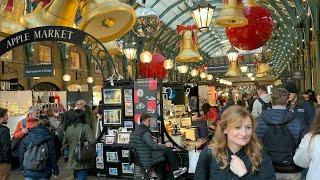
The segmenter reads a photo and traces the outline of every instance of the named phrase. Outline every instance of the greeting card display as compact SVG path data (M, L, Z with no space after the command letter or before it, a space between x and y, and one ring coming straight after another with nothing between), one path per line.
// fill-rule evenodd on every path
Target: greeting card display
M157 106L157 92L158 88L157 79L139 79L135 81L134 86L134 116L134 121L139 124L141 115L146 113L150 115L152 120L150 130L154 132L158 132L159 130L157 122L158 117Z
M105 109L104 112L104 124L107 125L113 125L117 126L122 125L122 108L115 108L113 109Z

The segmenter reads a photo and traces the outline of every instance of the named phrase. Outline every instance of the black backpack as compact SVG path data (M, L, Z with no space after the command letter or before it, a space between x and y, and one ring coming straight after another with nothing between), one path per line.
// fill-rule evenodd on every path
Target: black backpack
M262 141L265 148L271 159L276 172L283 172L287 170L290 172L290 169L295 168L294 162L293 161L293 157L295 153L297 146L295 142L295 140L292 134L288 128L286 126L291 120L277 124L272 124L265 122L269 127L267 129L263 137Z
M264 102L260 97L256 99L258 99L258 100L262 105L262 110L265 110L273 108L272 107L272 106L271 102L268 103Z
M39 171L44 169L47 163L49 155L49 151L47 143L46 142L48 141L46 141L41 144L35 144L31 143L27 148L26 152L24 154L23 164L23 168L29 170Z

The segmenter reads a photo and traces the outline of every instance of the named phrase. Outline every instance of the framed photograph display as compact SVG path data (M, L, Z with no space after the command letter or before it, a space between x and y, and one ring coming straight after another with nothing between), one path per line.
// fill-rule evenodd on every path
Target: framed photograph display
M115 135L106 135L105 138L105 144L111 144L115 143Z
M130 137L130 133L132 132L118 132L117 135L117 143L120 144L129 144Z
M119 126L123 125L122 124L122 109L120 108L115 108L113 109L105 109L104 112L104 125Z
M103 95L104 101L104 105L113 106L111 105L120 106L123 104L122 99L122 89L120 88L115 88L113 89L103 89Z
M122 163L122 173L127 174L133 174L134 170L134 164L131 164L131 165L128 163Z
M116 152L106 152L106 161L109 162L118 162L118 153Z
M129 150L122 150L122 158L128 158L129 156Z
M117 168L112 168L114 167L111 168L110 166L109 171L109 175L115 176L119 175L118 174Z
M124 121L124 128L126 128L130 129L131 128L132 130L133 126L133 121Z

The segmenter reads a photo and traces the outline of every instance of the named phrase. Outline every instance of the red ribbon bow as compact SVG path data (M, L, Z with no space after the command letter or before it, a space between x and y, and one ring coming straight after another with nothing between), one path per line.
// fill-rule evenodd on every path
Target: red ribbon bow
M195 25L186 25L188 26L181 25L177 25L177 30L179 34L183 33L188 30L192 32L192 42L195 44L197 44L197 40L196 37L195 32L198 31L198 27Z

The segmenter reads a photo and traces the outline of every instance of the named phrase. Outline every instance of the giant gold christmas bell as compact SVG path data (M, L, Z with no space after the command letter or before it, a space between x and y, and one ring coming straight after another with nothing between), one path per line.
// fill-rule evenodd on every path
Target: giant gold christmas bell
M116 56L121 54L122 53L120 48L117 44L116 41L111 41L103 44L108 51L110 55Z
M244 15L243 11L243 7L242 0L223 0L222 2L222 4L223 2L222 9L219 16L216 20L217 25L224 27L238 27L245 26L248 24L248 20L247 19Z
M200 56L198 49L198 45L197 41L196 34L195 34L198 30L197 26L186 26L178 25L177 28L179 34L182 35L182 39L180 42L180 51L177 57L176 58L177 61L182 62L198 62L204 59Z
M20 24L19 19L23 14L24 13L25 5L25 1L19 0L0 0L0 33L4 33L5 36L24 30L25 28Z
M238 63L238 61L229 61L228 70L226 74L224 75L227 77L237 77L241 75L241 73Z
M126 34L134 25L136 21L136 14L133 8L125 3L121 3L117 0L81 0L80 5L83 18L80 25L80 29L84 30L98 39L102 42L106 42L111 41Z
M268 76L268 74L270 70L270 68L268 64L264 62L259 62L258 64L257 62L256 73L257 71L256 77L259 77L257 78Z
M30 28L38 27L43 26L61 26L72 27L74 23L74 21L78 7L78 0L54 0L50 2L50 3L43 7L38 5L32 12L28 14L21 17L20 21L25 27Z
M116 0L55 0L50 3L44 7L39 6L32 12L20 18L20 22L25 26L29 28L37 27L42 26L60 26L73 27L76 14L78 8L81 10L82 20L80 24L80 29L85 31L92 35L98 39L102 42L106 42L111 41L123 35L129 31L133 26L136 20L136 15L134 9L130 6L124 3L121 3Z

